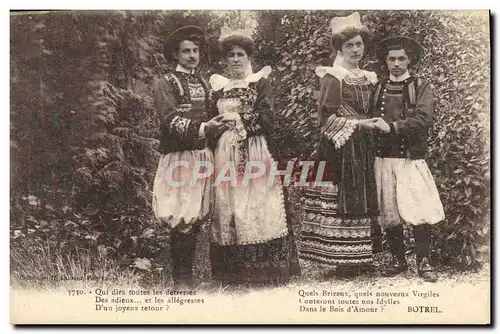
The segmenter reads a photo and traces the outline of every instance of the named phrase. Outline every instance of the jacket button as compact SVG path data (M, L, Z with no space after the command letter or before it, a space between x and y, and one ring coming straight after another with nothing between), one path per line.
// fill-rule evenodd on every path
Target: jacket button
M381 107L380 110L384 110L384 107Z
M385 103L385 101L380 102L384 105Z

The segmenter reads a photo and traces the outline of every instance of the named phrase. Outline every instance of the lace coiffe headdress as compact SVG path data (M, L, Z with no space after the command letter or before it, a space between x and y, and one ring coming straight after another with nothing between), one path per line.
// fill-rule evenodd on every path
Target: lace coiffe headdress
M253 29L251 28L246 28L234 29L229 27L225 25L221 29L221 33L219 37L219 42L223 41L227 38L233 36L238 36L247 38L253 41L253 36L252 38L253 33Z

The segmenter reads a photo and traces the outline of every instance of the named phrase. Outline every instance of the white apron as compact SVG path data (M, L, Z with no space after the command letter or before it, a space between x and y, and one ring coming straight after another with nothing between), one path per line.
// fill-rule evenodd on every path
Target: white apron
M269 150L264 135L248 137L238 113L243 112L251 112L251 107L244 108L239 98L219 99L217 106L220 114L233 113L236 124L233 128L225 131L220 138L214 153L215 171L216 178L220 177L221 171L227 171L223 175L229 176L235 172L237 184L227 181L219 182L215 179L215 198L214 215L211 227L212 241L220 245L241 245L262 243L286 236L288 232L286 221L284 195L279 175L269 182L270 166L275 162ZM242 181L247 161L255 161L265 163L265 174L258 178L248 180L247 185ZM229 90L231 83L228 79L216 75L211 78L212 87L216 90L224 87ZM248 87L248 82L255 82L265 75L265 70L248 76L247 81L239 82L238 88Z

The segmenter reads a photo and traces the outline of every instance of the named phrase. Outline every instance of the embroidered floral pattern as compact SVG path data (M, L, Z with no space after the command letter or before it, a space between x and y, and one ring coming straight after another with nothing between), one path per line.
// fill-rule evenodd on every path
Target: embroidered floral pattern
M223 92L223 94L222 98L227 99L237 99L242 102L241 103L242 105L247 106L253 106L256 100L257 94L257 93L254 88L248 87L244 87L246 88L234 88L228 91Z
M302 248L311 247L314 249L319 249L323 251L330 252L354 253L361 253L365 252L370 255L371 249L372 248L371 244L359 244L355 245L343 244L327 244L311 240L307 240L309 241L303 243Z
M336 202L329 202L318 199L314 200L309 198L305 198L307 199L304 199L304 205L307 207L312 207L310 208L319 207L325 210L335 211L338 207L338 203Z
M190 104L181 104L176 106L176 111L180 113L187 113L191 111L192 105Z
M344 238L356 238L371 237L371 226L349 227L339 226L338 222L336 227L332 227L332 223L328 226L306 222L303 226L303 231L306 232L313 233L329 237Z
M178 76L180 74L168 73L165 77L169 82L173 88L174 90L175 96L180 97L180 98L185 97L185 91L184 86ZM186 101L186 99L183 100L185 101L178 101L178 103L181 103Z
M371 255L367 258L353 258L349 259L345 258L328 258L321 256L309 253L304 252L304 248L303 250L301 246L301 250L304 254L302 255L304 259L309 259L328 264L367 264L371 263Z
M357 119L350 119L343 117L336 117L339 115L331 115L328 119L322 129L323 136L334 144L335 148L338 149L344 145L354 132L359 122Z
M170 131L174 131L178 133L180 135L185 135L191 122L191 120L178 116L174 116L170 124Z
M174 90L175 95L177 98L177 104L188 104L192 101L196 102L200 102L205 101L208 106L210 102L210 93L208 85L204 81L201 77L195 74L189 74L181 72L172 72L166 75L167 80L169 81Z
M343 127L338 132L334 133L328 133L328 132L324 134L331 142L333 142L336 149L339 149L344 145L354 132L357 126L358 122L358 120L351 120L347 119Z
M258 122L258 116L257 114L250 111L247 111L243 113L243 117L242 121L245 125L246 129L251 133L253 134L258 132L261 128L260 124Z
M320 225L327 228L334 226L357 226L370 225L371 218L363 218L359 219L355 218L344 218L328 216L324 215L320 213L315 213L309 212L305 214L305 220L304 224L309 224Z
M191 98L192 101L201 102L202 102L206 99L206 94L204 86L200 83L194 83L188 82L188 87Z

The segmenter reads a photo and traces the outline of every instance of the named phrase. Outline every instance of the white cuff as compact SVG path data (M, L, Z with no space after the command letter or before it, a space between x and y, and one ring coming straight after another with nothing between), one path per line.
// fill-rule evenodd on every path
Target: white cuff
M329 138L334 145L336 149L339 149L347 142L358 126L359 122L357 119L348 119L345 123L343 127L335 133L333 134L327 134L327 138Z

